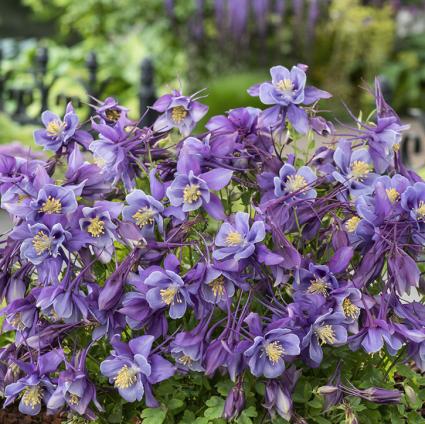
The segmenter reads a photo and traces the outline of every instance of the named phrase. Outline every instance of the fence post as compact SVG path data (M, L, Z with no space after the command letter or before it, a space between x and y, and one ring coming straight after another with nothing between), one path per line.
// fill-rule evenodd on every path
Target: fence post
M2 69L3 51L1 45L0 47L0 112L2 112L4 108L4 88L5 78L2 73Z
M86 66L88 70L89 74L88 84L87 88L87 92L89 96L97 97L98 96L97 89L97 78L98 64L97 57L96 53L92 51L88 54L86 62Z
M150 58L146 58L141 62L140 69L141 72L140 77L139 104L139 110L140 116L144 116L141 122L141 126L148 126L152 125L156 118L156 112L151 109L148 109L149 106L152 106L156 99L156 96L154 82L154 66L152 61Z
M35 74L36 84L40 92L40 111L39 115L40 117L42 112L48 109L48 105L49 85L45 83L45 79L47 72L47 68L49 57L48 49L45 47L41 47L37 50L36 57L36 65Z

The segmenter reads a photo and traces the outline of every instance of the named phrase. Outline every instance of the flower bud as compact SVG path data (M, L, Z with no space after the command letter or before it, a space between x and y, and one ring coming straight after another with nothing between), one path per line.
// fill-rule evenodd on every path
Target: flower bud
M237 418L244 408L245 404L245 397L240 382L231 389L226 399L224 407L223 418L230 420Z
M322 386L317 389L317 393L320 395L325 395L335 393L337 390L338 392L338 387L334 386L326 385L324 386Z

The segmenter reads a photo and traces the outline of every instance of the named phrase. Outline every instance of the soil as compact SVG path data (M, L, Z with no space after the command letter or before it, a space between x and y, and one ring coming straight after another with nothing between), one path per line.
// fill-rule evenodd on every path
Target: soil
M57 416L47 415L44 413L38 414L40 415L34 417L22 414L15 408L8 408L4 410L0 410L0 424L60 424L64 421L61 417Z

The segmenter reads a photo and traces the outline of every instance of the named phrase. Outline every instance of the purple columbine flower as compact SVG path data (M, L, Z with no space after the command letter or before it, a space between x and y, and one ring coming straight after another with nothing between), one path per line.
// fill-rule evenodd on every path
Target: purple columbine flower
M204 341L206 328L205 323L201 321L191 332L179 332L170 345L172 357L175 359L177 367L182 370L189 370L199 372L205 371L202 365L204 349Z
M33 211L29 218L34 218L39 216L57 214L65 214L74 212L77 208L78 204L76 200L76 196L74 190L71 188L53 185L54 184L46 184L38 193L36 200L31 201L30 207Z
M295 66L290 70L282 66L274 66L270 70L272 80L252 87L247 91L254 96L259 96L262 103L273 106L265 110L262 115L262 124L266 127L272 127L277 125L280 119L284 126L286 117L298 132L305 134L309 129L309 123L307 113L298 105L303 104L308 105L313 103L322 98L328 98L332 96L329 93L311 86L306 87L306 72L299 66Z
M328 312L318 317L310 327L307 333L302 340L302 346L303 350L308 348L308 356L316 367L322 362L323 354L322 345L335 345L337 346L346 343L347 339L347 332L345 327L341 325L345 317L339 313L333 313L332 308Z
M23 362L17 360L16 364L26 375L17 381L6 386L5 391L5 399L4 407L10 405L16 398L20 397L20 401L18 409L21 413L34 416L38 414L41 410L41 406L42 402L47 403L54 389L54 385L47 374L54 372L63 360L63 353L56 349L54 349L49 352L40 356L36 365Z
M369 149L375 168L378 173L382 173L386 171L390 165L394 163L394 153L399 150L402 139L402 132L408 129L410 125L402 125L400 120L395 112L386 102L383 96L379 80L375 78L375 95L377 115L376 121L376 125L363 125L365 130L362 130L367 141Z
M160 271L154 271L148 276L144 282L146 286L151 287L146 294L146 299L153 310L168 307L170 316L173 319L181 318L186 313L187 305L192 303L190 299L189 294L184 282L180 276L173 271L165 269Z
M202 206L210 215L217 219L225 219L224 210L220 200L216 195L210 193L210 190L220 190L228 184L232 176L233 172L229 170L221 168L217 168L197 176L190 170L188 175L177 173L173 182L167 189L166 193L172 206L179 208L185 213L193 211L198 209Z
M163 233L163 219L162 214L164 211L164 207L161 202L154 198L153 196L147 195L141 190L135 190L126 196L126 202L129 204L123 208L123 216L124 220L134 222L142 232L143 237L148 238L152 238L154 235L154 228L156 224L160 233Z
M114 250L115 232L117 227L112 221L112 219L117 219L121 212L122 204L117 202L99 201L94 203L94 207L84 207L81 211L83 217L79 219L79 225L82 231L86 234L88 234L89 242L92 247L95 254L101 262L106 263L110 261Z
M366 194L371 194L373 190L373 185L377 177L377 174L373 173L373 162L370 156L369 151L365 148L352 149L351 141L347 140L340 140L339 144L334 153L334 160L339 170L333 172L333 177L339 182L345 186L354 197Z
M98 116L102 119L105 124L113 126L118 122L122 115L126 116L128 109L120 105L116 99L112 97L108 97L103 101L99 101L96 99L94 99L97 104L92 106L95 110Z
M237 261L241 259L245 259L251 256L255 250L255 245L263 240L265 236L265 226L263 221L255 221L251 227L249 224L249 213L237 212L233 224L227 222L223 223L215 239L215 244L218 248L215 249L213 253L213 257L218 260L226 259L230 257Z
M60 249L63 248L66 241L71 240L71 233L70 233L64 229L61 223L57 222L50 227L42 223L32 224L22 224L21 227L17 227L12 236L14 237L23 239L20 250L22 258L25 258L35 265L42 265L48 258L57 258L60 253Z
M237 383L229 392L226 398L223 414L223 418L230 421L237 418L245 407L245 397L243 387L243 382L241 378Z
M410 217L415 221L423 223L425 220L425 182L417 182L412 186L408 187L404 192L401 197L401 205L404 210L409 213Z
M330 271L328 266L324 265L316 265L310 262L309 269L300 268L295 274L295 283L296 288L310 295L320 295L326 297L335 289L337 289L339 285L337 280L332 272Z
M35 130L34 137L36 144L43 146L44 150L50 150L56 152L71 141L77 141L85 147L87 147L91 140L91 136L86 132L77 129L79 122L78 116L75 113L71 103L68 103L63 120L51 111L46 111L42 113L41 117L45 130Z
M181 92L177 90L173 90L171 94L167 94L159 98L152 107L155 111L162 113L155 122L153 127L154 131L162 132L167 131L173 128L178 128L184 137L188 136L199 121L204 117L208 110L207 106L196 101L194 97L196 94L189 97L183 96Z
M315 182L317 178L314 172L308 166L303 166L296 170L291 164L284 164L279 172L279 177L276 176L273 181L274 183L274 194L278 197L290 194L293 194L293 198L308 199L314 199L317 195L316 191L310 186Z
M153 407L157 406L150 389L150 384L154 384L169 378L174 375L175 369L172 364L164 359L159 355L151 353L154 337L150 335L146 335L130 340L128 344L114 339L112 342L113 350L110 357L102 362L100 366L100 370L118 390L119 394L126 400L130 402L140 401L146 393L145 400L147 405Z
M222 302L233 296L235 291L235 280L232 276L232 272L227 272L211 265L207 267L201 289L203 298L208 302L213 304Z
M264 336L256 336L251 347L245 351L244 355L248 358L248 364L253 375L257 377L264 376L267 378L275 378L281 375L285 369L285 364L284 360L286 356L297 356L300 352L300 339L288 329L284 329L280 328L271 330L264 334Z
M96 396L96 389L94 384L89 380L86 369L86 364L87 348L74 356L73 363L66 363L67 369L59 373L56 389L51 395L47 403L47 408L51 410L58 410L66 404L72 410L83 416L85 416L91 419L95 419L95 415L89 407L91 401L99 411L103 411L102 407L98 402Z

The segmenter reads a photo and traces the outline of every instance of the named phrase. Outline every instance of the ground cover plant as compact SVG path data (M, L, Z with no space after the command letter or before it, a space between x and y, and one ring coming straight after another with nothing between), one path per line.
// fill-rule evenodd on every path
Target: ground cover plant
M42 114L43 128L34 131L35 142L53 155L46 161L16 148L0 153L0 205L13 219L13 228L1 238L0 285L3 303L0 360L0 382L5 408L15 403L22 414L63 413L70 424L95 420L100 423L272 423L422 423L424 393L425 343L422 268L425 237L425 181L401 163L398 151L404 126L382 96L378 80L370 91L377 108L367 116L352 116L353 125L336 128L319 115L331 94L307 84L308 67L300 64L289 69L277 65L270 70L270 80L248 88L265 105L263 109L243 107L209 119L202 133L193 131L208 109L202 102L205 90L188 96L176 90L159 98L152 107L159 115L153 126L142 128L128 117L128 110L112 98L92 101L93 117L87 122L80 122L70 103L63 118L47 111ZM315 149L315 136L325 137L325 142Z

